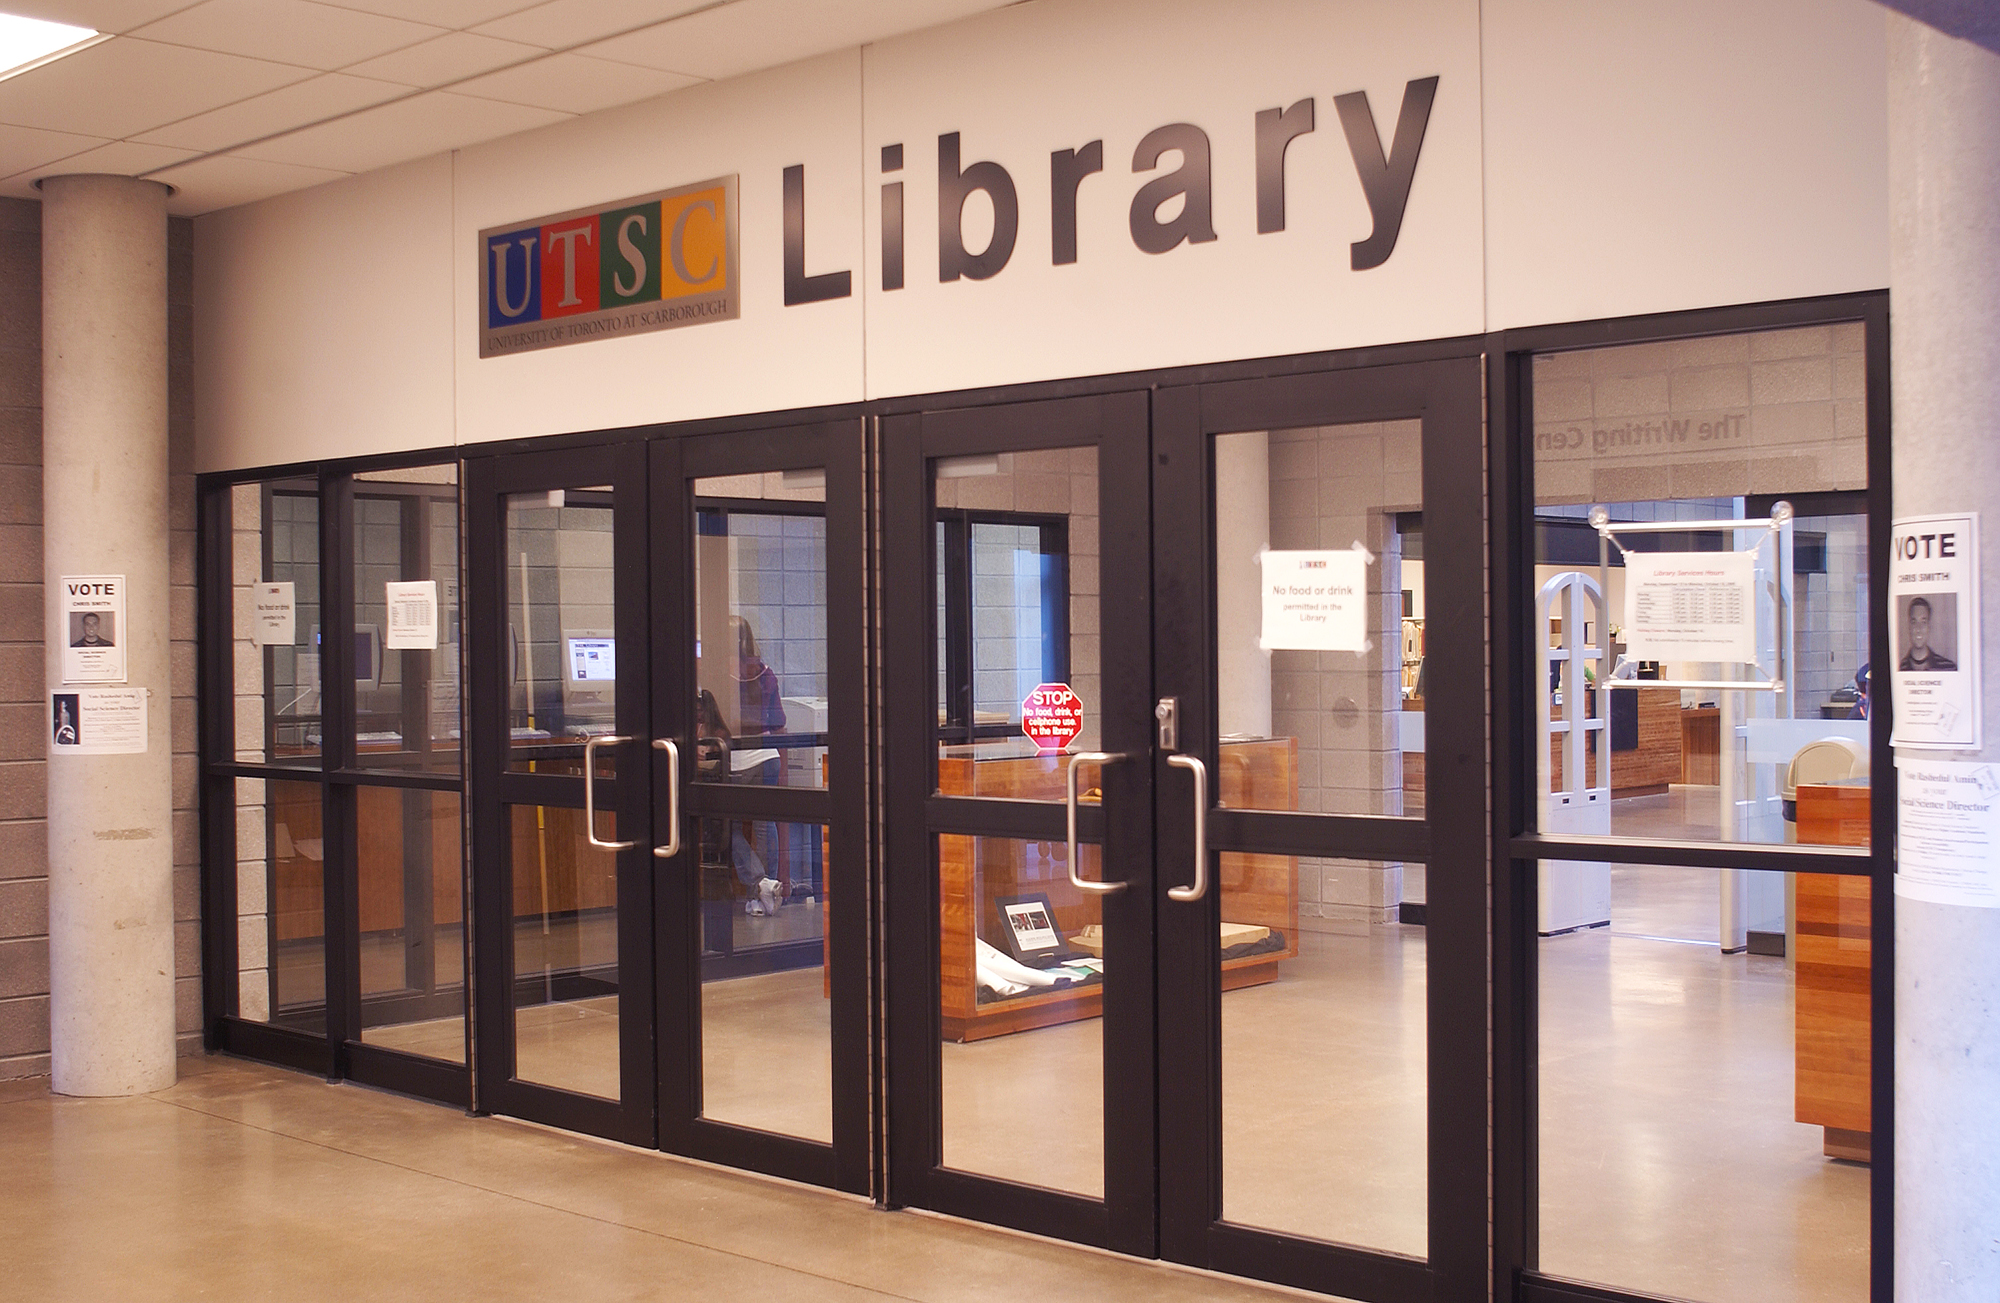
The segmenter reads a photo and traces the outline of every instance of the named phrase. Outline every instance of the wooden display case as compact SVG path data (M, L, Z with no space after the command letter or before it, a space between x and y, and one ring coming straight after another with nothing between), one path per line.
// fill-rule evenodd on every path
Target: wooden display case
M1824 1127L1823 1150L1830 1157L1866 1162L1871 1156L1871 1051L1872 886L1867 877L1801 873L1796 878L1795 1043L1795 1120ZM1863 846L1869 845L1871 802L1867 779L1835 784L1802 784L1797 790L1797 839L1800 843Z
M1047 893L1063 933L1071 936L1098 919L1098 902L1070 884L1060 845L944 835L939 839L941 1008L944 1038L959 1043L1102 1015L1102 987L1096 984L1027 994L979 1004L974 939L997 934L996 897L1032 892ZM1281 960L1297 954L1297 857L1225 853L1219 855L1218 886L1223 921L1267 927L1284 937L1284 949L1222 962L1222 987L1226 990L1273 981ZM1237 808L1297 809L1297 740L1284 738L1222 744L1216 781L1221 805ZM968 748L964 754L946 753L939 761L939 788L944 795L1061 801L1067 757L1044 755L980 759ZM1079 769L1079 792L1094 792L1100 780L1096 766Z

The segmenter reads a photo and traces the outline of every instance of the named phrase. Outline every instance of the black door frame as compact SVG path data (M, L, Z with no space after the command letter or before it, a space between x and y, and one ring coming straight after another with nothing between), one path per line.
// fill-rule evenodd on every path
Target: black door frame
M1150 592L1133 578L1149 571L1148 395L1132 391L898 414L882 420L883 575L885 711L888 734L886 871L889 1016L889 1200L1142 1256L1157 1253L1154 1031L1151 774L1142 762L1151 742ZM1101 584L1101 748L1133 759L1102 768L1103 804L1079 811L1079 837L1103 844L1103 876L1128 881L1128 890L1102 897L1107 969L1140 976L1104 985L1105 1197L1101 1200L949 1169L941 1164L938 837L948 835L1064 840L1062 804L936 795L939 725L931 664L937 639L931 462L934 458L1089 445L1099 449L1099 502L1120 507L1100 512L1100 572L1129 582Z
M1486 847L1479 821L1446 817L1447 802L1428 800L1424 817L1375 817L1224 810L1210 791L1208 850L1427 863L1428 1258L1416 1258L1290 1236L1222 1221L1220 973L1213 957L1220 906L1216 891L1194 906L1170 901L1163 893L1186 873L1166 870L1156 885L1161 934L1160 1003L1177 1030L1162 1037L1161 1198L1165 1255L1195 1265L1378 1303L1470 1297L1486 1279ZM1409 419L1421 421L1426 614L1444 628L1479 627L1484 597L1481 374L1477 347L1455 358L1163 389L1156 398L1154 428L1156 671L1159 693L1179 697L1182 747L1217 768L1213 435L1236 431ZM1442 637L1426 646L1426 768L1429 792L1478 791L1484 787L1486 698L1482 649L1476 640ZM1170 774L1161 753L1159 847L1162 864L1186 864L1193 848L1186 779Z
M511 808L536 806L584 809L586 781L580 776L510 772L507 576L504 503L509 493L611 486L613 508L614 632L627 646L644 644L650 529L644 443L625 442L466 460L466 628L470 659L466 704L468 785L473 807L474 953L479 1054L476 1075L480 1111L510 1114L647 1147L656 1144L654 876L648 674L621 676L617 690L613 730L632 739L615 749L616 776L595 781L598 808L616 811L616 837L633 844L617 853L620 1057L620 1095L615 1101L515 1079Z
M671 1152L860 1194L870 1192L870 1053L868 1041L868 934L867 771L861 757L865 727L863 422L852 417L799 425L655 439L649 442L652 516L651 618L652 738L674 738L680 749L682 854L657 863L659 1145ZM695 481L701 478L817 468L825 472L828 717L828 786L820 789L697 783L693 756ZM827 948L830 964L833 1136L829 1145L705 1118L701 1111L701 911L698 896L698 821L719 815L822 824L826 828ZM653 808L662 821L669 806L667 765L654 765Z

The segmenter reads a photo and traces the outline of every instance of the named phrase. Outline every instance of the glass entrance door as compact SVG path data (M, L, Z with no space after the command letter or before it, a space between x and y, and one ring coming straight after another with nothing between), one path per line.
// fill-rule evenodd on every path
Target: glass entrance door
M468 468L468 554L472 590L473 754L479 1098L483 1107L644 1145L654 1143L653 968L649 713L645 644L647 520L645 447L635 444L473 461Z
M1414 1300L1484 1291L1487 1143L1482 460L1479 359L1468 359L895 418L884 424L884 527L891 725L892 1195L900 1201L1359 1299Z
M470 462L468 501L472 605L480 1101L486 1108L854 1192L868 1189L865 870L861 706L861 424L688 435Z

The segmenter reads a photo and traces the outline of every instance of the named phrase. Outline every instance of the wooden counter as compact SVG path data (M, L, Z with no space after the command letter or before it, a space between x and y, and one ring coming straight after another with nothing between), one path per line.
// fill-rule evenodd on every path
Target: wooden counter
M1102 987L1096 984L978 1003L974 938L998 935L994 897L1036 892L1047 894L1062 932L1071 935L1101 918L1099 900L1075 888L1055 854L1062 845L948 835L939 837L941 1013L945 1040L965 1042L1102 1015ZM1298 916L1297 857L1223 853L1218 856L1218 889L1223 920L1269 927L1285 937L1285 950L1222 962L1222 987L1227 990L1274 980L1280 960L1297 954ZM1288 810L1297 808L1296 739L1283 738L1222 744L1216 781L1220 804L1233 807ZM938 762L941 794L1061 801L1066 756L1042 755L979 760L968 755L947 755ZM1082 877L1098 876L1096 848L1080 847ZM1100 780L1096 766L1079 768L1079 791L1095 790Z
M1796 878L1795 1041L1795 1120L1824 1128L1823 1150L1828 1156L1865 1162L1870 1158L1871 1106L1871 883L1865 876L1800 874ZM1869 843L1870 797L1866 779L1854 783L1800 786L1797 792L1798 842L1865 847Z
M1636 745L1625 749L1612 744L1611 783L1614 798L1664 793L1670 784L1683 781L1683 741L1679 689L1667 688L1612 689L1613 700L1628 696L1636 702ZM1557 791L1563 786L1563 734L1550 736L1553 782ZM1593 731L1586 742L1586 783L1596 784L1598 776L1598 731ZM1597 693L1592 689L1593 711Z

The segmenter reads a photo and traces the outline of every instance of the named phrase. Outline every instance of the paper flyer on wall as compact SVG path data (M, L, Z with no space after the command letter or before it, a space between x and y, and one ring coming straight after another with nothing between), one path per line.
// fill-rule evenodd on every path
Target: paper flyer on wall
M1898 761L1898 840L1896 894L1900 897L1943 904L2000 908L2000 768L1986 763L1905 758Z
M250 629L251 643L256 646L288 646L296 643L296 617L295 584L291 581L259 583L252 588L250 601L251 619Z
M148 750L147 690L136 687L84 688L50 694L50 755L142 754Z
M54 633L62 648L62 683L123 683L127 678L126 646L130 636L126 623L125 577L121 575L63 576L59 581L60 616Z
M1259 556L1263 589L1261 647L1266 650L1366 651L1369 645L1366 620L1368 553L1358 549L1265 551Z
M1901 518L1893 523L1888 593L1894 713L1893 744L1921 749L1970 750L1981 747L1979 579L1977 513ZM1878 685L1884 677L1879 667L1870 671Z
M435 580L393 581L385 583L385 595L388 617L383 644L386 649L435 650L439 643L438 586Z
M1628 654L1633 660L1714 662L1748 664L1756 662L1755 555L1747 552L1625 554L1625 606L1623 634Z

